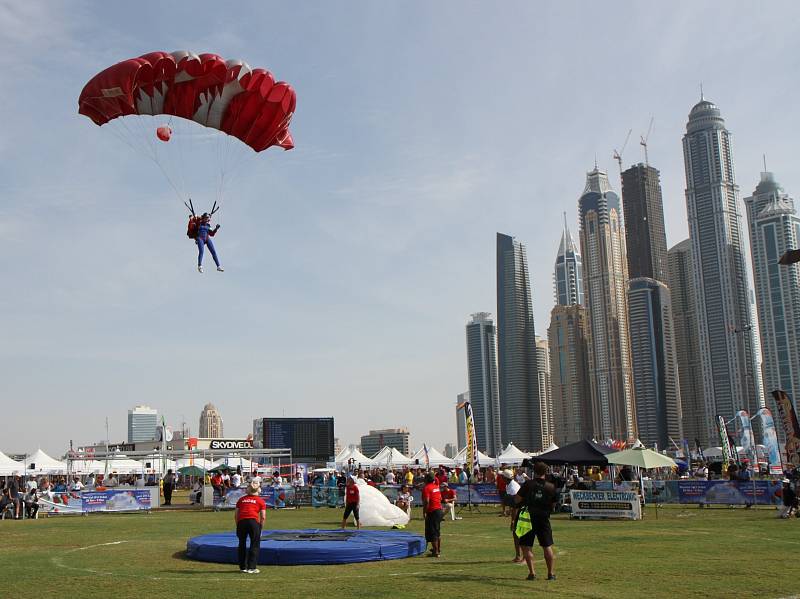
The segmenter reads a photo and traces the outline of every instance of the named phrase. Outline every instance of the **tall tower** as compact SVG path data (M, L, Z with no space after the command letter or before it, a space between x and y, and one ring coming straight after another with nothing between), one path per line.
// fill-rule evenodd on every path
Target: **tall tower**
M128 442L133 443L143 441L152 441L157 440L158 434L158 415L157 410L145 405L138 405L128 411Z
M583 268L581 256L577 246L572 237L566 223L566 216L565 214L564 228L555 264L554 279L556 305L571 305L584 303L583 277Z
M223 421L219 412L213 404L209 403L204 406L200 416L199 427L199 437L204 438L220 438L224 436L223 431Z
M530 283L525 246L510 236L497 233L497 293L499 380L502 445L512 442L522 451L540 451L544 448L548 417L543 411L547 408L540 401L534 323Z
M686 239L668 250L668 280L672 301L673 328L674 328L684 436L690 443L698 441L704 445L709 438L709 432L705 406L698 331L698 317L691 256L692 247L690 239Z
M647 446L657 445L660 450L670 447L670 438L679 444L683 436L681 420L681 406L670 292L664 283L650 278L640 277L629 281L628 294L632 365L639 439Z
M548 341L547 339L542 339L537 336L536 341L537 361L539 392L540 402L546 408L541 412L547 417L547 421L543 423L543 430L547 430L543 435L543 441L544 447L550 446L553 442L553 407L551 391L550 359Z
M800 219L797 215L793 201L775 180L772 172L762 172L760 182L751 196L745 198L749 227L752 258L758 309L765 389L768 394L775 389L781 389L787 392L797 407L800 398L800 310L800 266L796 263L788 266L778 265L778 260L783 253L800 245Z
M659 171L651 166L640 163L629 168L621 174L628 271L629 278L647 277L666 283L667 273L667 249Z
M553 412L553 441L560 446L585 439L591 439L594 435L592 415L592 398L589 380L588 331L588 316L586 308L578 304L567 306L556 305L552 310L548 338L551 360L550 376Z
M480 312L472 315L472 320L466 326L467 360L469 388L469 396L472 406L478 450L491 455L497 455L502 450L501 439L501 423L496 343L497 338L495 325L490 313Z
M627 275L625 241L619 197L611 188L606 173L596 168L588 173L585 188L579 202L581 248L584 264L584 285L589 313L589 347L593 426L595 437L633 440L636 436L635 405L632 380L626 293Z
M730 133L726 128L719 109L710 101L703 99L691 109L683 142L687 186L686 198L698 310L698 331L707 419L710 434L717 429L712 425L717 414L729 421L740 408L753 413L765 403L759 395L760 373L756 363L754 322L749 296L749 279L745 263L741 219L738 203L738 187L735 182Z

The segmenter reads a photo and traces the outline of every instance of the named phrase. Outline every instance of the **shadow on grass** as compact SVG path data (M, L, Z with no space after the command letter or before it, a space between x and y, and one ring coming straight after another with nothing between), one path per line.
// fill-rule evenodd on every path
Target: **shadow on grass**
M196 560L190 560L192 559L188 558L186 550L182 550L176 552L172 554L172 558L177 560L190 562L194 562Z

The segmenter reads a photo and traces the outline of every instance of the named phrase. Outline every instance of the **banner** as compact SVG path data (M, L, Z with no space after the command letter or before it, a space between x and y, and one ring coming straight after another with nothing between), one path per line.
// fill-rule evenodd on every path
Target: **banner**
M271 486L261 487L260 497L266 502L268 508L281 508L285 507L287 503L292 503L294 498L294 488L290 486L285 486L277 487ZM224 498L219 495L215 489L213 499L213 505L215 509L235 509L237 501L245 494L245 488L229 489Z
M766 448L769 465L769 474L777 476L783 474L783 468L777 436L773 417L771 411L767 408L762 408L756 413L756 417L760 418L762 434L762 445Z
M665 481L669 483L677 483L677 495L678 503L687 504L716 504L739 505L757 504L762 505L772 505L781 502L776 493L781 487L781 482L766 480L749 481L703 480L682 480L680 481Z
M81 495L82 509L83 513L96 512L114 512L147 510L151 510L151 492L147 489L134 489L127 490L83 491Z
M641 506L638 493L626 491L570 491L572 518L593 518L604 519L611 518L636 520L641 519Z
M466 433L467 437L466 452L466 463L468 470L468 474L471 478L475 469L479 466L477 441L475 431L474 421L471 403L468 401L464 403L464 409L466 424Z
M800 425L791 399L785 391L781 390L774 390L772 394L774 398L778 412L779 417L782 423L786 439L785 447L787 462L794 466L800 466Z
M732 453L730 441L725 421L722 416L718 416L718 426L722 453L723 475L725 475L731 462L735 462L736 460Z

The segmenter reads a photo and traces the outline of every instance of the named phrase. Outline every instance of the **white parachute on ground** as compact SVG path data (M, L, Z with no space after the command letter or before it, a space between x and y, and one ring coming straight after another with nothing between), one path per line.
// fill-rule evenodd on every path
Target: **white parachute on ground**
M403 510L390 502L388 498L379 490L366 484L364 480L359 478L357 482L359 490L359 513L361 526L374 526L379 527L402 526L407 525L410 519L409 515Z

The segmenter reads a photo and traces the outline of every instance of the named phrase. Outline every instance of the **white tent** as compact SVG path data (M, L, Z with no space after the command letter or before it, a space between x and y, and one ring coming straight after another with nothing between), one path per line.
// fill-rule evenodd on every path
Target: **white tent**
M703 454L705 458L722 458L722 447L710 447L703 450ZM737 445L736 449L738 454L743 455L744 453L743 448Z
M138 460L143 465L142 472L149 474L166 474L167 470L177 471L176 461L168 458L166 460L160 455L156 454L152 454ZM149 469L147 466L148 462L150 465Z
M56 460L48 455L39 448L35 453L26 456L25 468L28 473L35 474L66 474L67 470L67 463ZM30 464L34 464L34 468L30 469Z
M505 449L497 456L495 460L498 465L504 464L513 465L520 465L524 459L530 458L530 454L523 452L511 443L509 443Z
M478 456L479 467L495 466L495 459L479 451L478 452ZM463 448L456 456L453 460L454 464L459 467L466 465L467 458L466 455L466 448Z
M10 476L16 474L22 474L25 469L25 465L10 458L4 453L0 452L0 476Z
M453 459L448 458L432 447L428 447L428 461L431 467L446 466L450 467L454 465ZM410 459L413 464L418 460L419 465L424 467L426 463L425 452L425 448L421 447Z
M100 474L104 473L107 464L103 461L86 459L84 460L72 460L70 463L70 468L73 473L82 474Z
M554 443L551 443L547 448L543 449L541 453L545 453L559 449L559 446Z
M108 467L107 471L110 475L112 473L121 474L142 474L146 471L143 463L126 457L127 456L116 456L112 459L108 460Z
M348 447L338 454L335 459L335 465L337 469L346 468L351 464L356 467L370 467L373 465L373 461L359 451L354 447ZM353 462L349 462L352 458Z
M414 461L401 453L395 447L384 446L377 454L371 458L374 467L384 468L413 465Z

